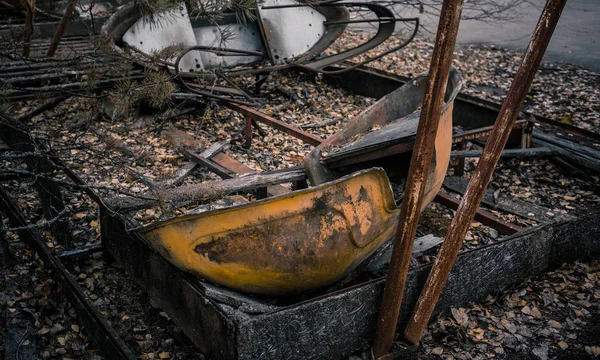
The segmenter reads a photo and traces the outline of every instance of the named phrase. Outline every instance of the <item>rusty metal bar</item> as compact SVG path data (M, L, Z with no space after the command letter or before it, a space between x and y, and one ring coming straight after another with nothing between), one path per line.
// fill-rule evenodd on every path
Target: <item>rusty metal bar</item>
M458 159L454 159L455 163L454 170L454 175L457 176L463 176L464 174L465 160L464 158L456 158ZM466 149L467 143L464 139L463 141L459 142L457 147L459 151L467 150Z
M433 145L439 124L445 91L449 75L462 9L462 0L444 0L442 7L429 73L416 139L411 161L404 197L401 208L395 242L379 314L375 338L372 351L376 358L382 357L389 352L393 341L407 276L425 186L433 155Z
M61 40L65 30L69 22L77 2L77 0L70 0L68 4L64 14L57 28L46 55L46 57L53 57L58 46Z
M379 159L385 157L409 152L413 150L413 142L407 142L387 147L374 152L365 153L338 160L326 157L324 160L327 165L334 168L343 167L365 162ZM492 126L471 130L456 134L453 135L453 144L459 144L462 142L486 136L491 132ZM520 120L515 125L514 130L527 127L528 121L526 120ZM454 175L458 175L456 171Z
M394 22L403 20L405 19L390 17L392 18L383 17L382 18L374 19L353 20L339 21L335 21L323 22L323 26L342 25L361 23L368 23L379 22L377 23L386 22Z
M506 158L528 158L535 157L539 158L553 156L560 154L552 148L546 147L535 147L533 148L526 148L510 149L506 149L502 152L501 157ZM467 158L479 158L482 154L482 150L459 150L457 151L452 151L450 156L454 159L459 160ZM459 174L455 168L454 176L462 176L462 174Z
M537 24L524 57L501 109L494 127L485 147L480 161L473 175L453 220L447 237L442 245L432 269L405 331L405 337L409 342L418 343L434 309L461 247L466 234L483 196L525 98L565 4L567 0L548 0Z
M524 228L505 221L485 210L478 208L473 219L485 225L495 229L501 234L506 235L511 235L520 231L524 230ZM444 206L454 210L458 209L460 203L459 199L453 197L443 192L439 192L434 199L434 201Z
M469 130L453 135L453 144L456 144L466 140L471 140L482 137L487 136L492 132L493 126L488 126ZM528 120L520 120L515 123L512 130L520 129L524 129L528 126L529 122Z
M291 125L285 123L256 110L246 106L229 102L222 102L225 106L244 115L244 116L249 117L258 122L261 122L272 127L312 145L318 145L325 140L318 136L311 134Z
M30 55L31 39L33 34L34 28L35 0L25 0L23 3L26 9L26 14L25 25L26 33L25 37L23 41L23 46L22 53L23 57L29 57Z
M253 119L249 116L245 116L245 141L244 148L248 149L251 147L252 137L252 125Z
M181 150L185 157L199 165L207 167L212 171L218 175L223 178L229 178L233 177L231 172L227 169L212 161L185 148Z

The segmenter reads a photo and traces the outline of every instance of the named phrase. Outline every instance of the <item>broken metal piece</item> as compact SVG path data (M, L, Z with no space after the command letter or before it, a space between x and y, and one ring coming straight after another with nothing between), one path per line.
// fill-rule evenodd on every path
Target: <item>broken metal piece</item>
M305 159L304 164L309 178L312 184L321 184L332 180L335 176L330 168L339 166L340 161L349 160L343 165L349 165L372 160L399 153L412 151L420 113L419 108L422 103L428 78L426 74L423 74L379 100L379 101L357 116L342 129L313 150ZM447 85L445 101L443 106L437 135L432 142L435 149L435 155L427 183L423 204L428 204L441 187L448 166L452 140L452 115L453 103L462 83L459 73L452 68Z
M341 34L345 29L345 23L334 26L326 27L324 22L344 22L348 20L349 14L347 10L341 7L328 8L320 7L313 7L295 0L266 0L258 6L259 21L265 45L270 59L273 64L283 64L299 58L308 58L313 57L328 48ZM281 5L290 5L285 7L277 7Z
M307 63L297 63L296 66L310 70L332 75L333 74L339 74L357 68L391 53L399 50L407 45L413 40L417 33L419 26L419 18L396 19L392 11L388 8L381 5L370 3L337 3L338 6L342 5L346 7L363 7L369 9L378 17L377 21L379 26L376 35L366 42L348 50ZM354 57L365 53L381 44L393 34L396 22L415 22L413 33L404 42L373 57L367 59L351 66L347 66L338 70L326 69L330 66L342 63ZM340 26L340 22L336 22L329 26ZM363 22L370 22L373 20L367 20ZM344 23L351 23L349 20Z
M211 52L200 52L200 58L199 63L205 68L201 69L197 64L195 71L216 68L225 68L254 63L262 60L266 51L261 38L261 34L258 26L256 22L237 23L236 14L224 14L223 17L216 22L209 22L201 20L193 20L191 22L197 45L212 47L225 47L229 49L239 49L249 51L253 51L255 55L222 55ZM185 69L181 71L186 71L189 69Z

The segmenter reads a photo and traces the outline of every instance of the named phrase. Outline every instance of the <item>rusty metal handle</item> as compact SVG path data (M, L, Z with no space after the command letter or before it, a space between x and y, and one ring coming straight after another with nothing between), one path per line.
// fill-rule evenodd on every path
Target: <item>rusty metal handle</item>
M525 98L567 0L547 0L546 5L537 24L524 57L515 77L484 149L480 160L451 224L448 235L443 243L405 331L405 337L409 342L418 343L434 309L460 249L471 222L478 208Z

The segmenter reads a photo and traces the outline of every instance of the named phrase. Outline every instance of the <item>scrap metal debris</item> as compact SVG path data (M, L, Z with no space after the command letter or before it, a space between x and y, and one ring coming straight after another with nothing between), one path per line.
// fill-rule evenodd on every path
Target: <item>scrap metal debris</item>
M125 112L108 111L112 101L94 96L117 86L122 95L131 89L123 85L130 80L143 79L147 73L101 53L91 54L94 46L87 37L67 37L61 40L55 60L24 61L13 54L11 46L2 49L3 59L13 59L2 63L2 94L11 96L11 111L29 124L34 134L79 173L90 186L107 196L122 194L143 197L152 191L153 184L169 183L177 172L187 164L187 158L162 135L165 129L174 128L188 134L187 144L199 154L209 145L237 136L247 123L243 115L220 106L199 104L196 97L174 101L169 109L147 109L143 98ZM485 312L473 309L453 310L465 325L463 311L469 319L458 342L452 337L454 324L445 324L446 334L440 325L430 330L450 342L441 346L426 337L425 353L462 358L471 350L478 356L503 355L495 349L511 354L513 349L497 339L501 333L517 338L514 353L521 354L538 339L537 329L550 329L551 335L532 350L532 355L541 358L573 349L582 357L598 355L598 344L577 342L586 336L576 332L585 325L576 319L593 324L597 295L589 290L595 283L585 276L596 274L595 265L576 264L574 271L557 272L543 288L529 284L526 295L517 295L529 303L519 304L503 331L506 306ZM91 249L83 259L65 260L68 270L97 309L103 314L140 359L201 357L165 314L122 271L107 265L93 247L98 247L100 230L97 208L69 179L55 173L52 177L65 189L63 196L71 222L72 246L66 249L44 228L41 233L48 247L56 254L64 250ZM34 325L38 335L38 354L40 358L98 356L87 332L60 291L60 286L44 272L36 255L24 247L18 233L11 231L6 234L14 256L25 261L4 272L0 286L6 290L6 278L16 279L20 286L15 298L1 305L2 314L23 309L41 315ZM329 85L311 75L290 73L270 73L273 80L263 84L258 110L324 139L333 134L375 101ZM565 215L580 216L598 210L598 175L583 176L553 159L504 159L495 172L492 184L499 197L518 198L546 209L545 219L554 219ZM559 121L598 131L598 120L596 75L572 65L542 66L525 107ZM457 51L455 64L466 80L466 91L499 101L521 54L492 47L471 46ZM251 129L254 135L251 150L234 141L218 150L248 171L274 170L298 165L312 147L278 130L261 131L260 126ZM32 224L44 225L38 198L31 191L35 177L23 168L17 153L3 150L1 160L1 180L18 198ZM429 60L430 44L417 39L399 52L374 61L371 65L411 77L421 72ZM433 203L425 211L418 233L442 235L453 211ZM462 249L467 250L495 243L502 235L492 228L474 221ZM369 41L369 34L346 31L325 51L326 55ZM166 213L180 215L197 204L179 209L144 209L132 215L141 224L159 220ZM488 210L506 221L525 227L539 224L530 216L519 216L489 205ZM548 305L544 304L544 294L571 283L573 278L579 278L581 292L560 291L561 300ZM197 165L182 181L189 184L218 179L217 175ZM33 39L31 57L44 56L49 42ZM416 257L416 264L430 263L436 256L437 246ZM257 78L241 76L237 81L246 89L254 89ZM243 56L222 56L210 51L207 64ZM478 159L467 159L464 176L468 177ZM392 48L406 41L392 36L386 40ZM528 338L520 332L526 326L537 335ZM472 140L467 147L478 151L481 144ZM118 79L114 71L129 71L127 77ZM540 320L536 316L539 311L544 317L549 312L556 317ZM49 101L36 99L41 96L58 95ZM402 184L393 184L396 195L401 193ZM354 62L368 60L368 55L358 55ZM566 308L570 308L569 321L561 315ZM556 322L562 326L560 336L555 334ZM232 91L224 76L220 84ZM591 309L580 306L582 301L590 302ZM243 29L239 36L246 36L251 29ZM566 332L572 321L576 330ZM539 322L531 329L531 317ZM84 94L88 99L71 97ZM559 136L573 138L566 132ZM492 316L500 318L498 326ZM576 310L585 315L570 314Z
M248 91L231 81L231 77L264 74L293 67L299 67L313 71L330 73L329 66L340 64L359 55L364 54L387 40L394 33L396 22L414 22L413 32L406 40L386 51L336 73L347 71L399 50L411 42L418 30L419 18L401 19L395 18L393 12L383 5L371 3L343 3L338 0L319 3L305 3L294 0L275 0L256 3L253 15L240 21L240 15L230 10L218 19L198 20L208 15L193 9L189 13L185 2L172 9L150 15L143 14L133 3L122 7L103 25L103 35L119 50L130 50L148 57L174 47L181 46L177 58L167 58L165 64L174 71L179 81L188 91L217 100L249 104L257 104ZM360 22L378 23L378 31L374 36L363 43L335 54L319 57L345 30L347 24ZM349 20L348 8L366 9L376 15L377 19ZM225 84L217 85L218 80Z

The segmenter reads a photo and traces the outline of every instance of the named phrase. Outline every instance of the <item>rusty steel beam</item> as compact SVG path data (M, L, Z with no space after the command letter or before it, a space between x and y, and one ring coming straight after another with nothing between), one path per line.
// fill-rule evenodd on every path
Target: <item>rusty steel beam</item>
M555 150L548 147L536 147L534 148L506 149L502 152L501 157L508 158L529 158L534 157L539 158L553 156L557 155L558 151ZM482 154L482 150L460 150L456 151L451 151L451 158L459 160L463 160L466 158L479 158ZM456 173L456 168L454 176L463 176ZM463 164L464 167L464 161Z
M378 319L376 333L372 351L376 358L382 357L389 352L393 341L405 286L425 187L433 155L433 145L440 120L444 97L452 60L462 9L462 0L444 0L442 7L436 40L433 52L426 89L407 181L404 198L402 202L395 242Z
M471 140L487 136L492 132L493 126L488 126L465 131L453 135L453 145L464 141ZM523 129L528 128L529 120L518 120L513 127L513 130L519 129Z
M77 3L77 0L69 0L67 7L63 16L57 28L53 38L46 54L46 57L53 57L60 42L67 26L71 18L73 12Z
M441 247L431 271L404 333L406 340L412 343L418 343L429 320L460 250L465 236L482 199L485 191L494 171L531 84L567 0L547 0L546 4L534 31L526 52L501 109L494 127L489 137L478 166L474 172L466 191L451 224L447 237Z
M22 2L26 9L25 28L26 34L24 38L23 43L22 53L23 57L30 57L30 52L32 36L34 31L34 24L35 4L35 0L26 0Z
M253 120L250 116L245 116L245 139L244 148L248 149L251 147L252 137L252 124Z
M317 136L304 131L294 126L285 123L261 112L240 104L228 102L223 102L223 105L246 116L258 122L261 122L272 127L312 145L318 145L325 140Z
M524 228L505 221L485 210L478 208L473 219L485 225L495 229L501 234L506 235L511 235L523 230ZM449 195L443 192L439 192L434 199L434 201L453 210L459 209L460 200Z

